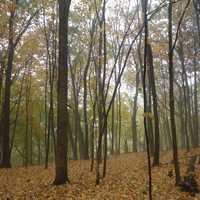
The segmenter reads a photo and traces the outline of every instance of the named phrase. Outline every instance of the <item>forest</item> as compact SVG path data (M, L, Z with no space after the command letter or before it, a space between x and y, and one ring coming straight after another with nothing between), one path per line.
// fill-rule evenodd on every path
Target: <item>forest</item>
M200 11L200 0L0 0L0 200L103 200L200 200Z

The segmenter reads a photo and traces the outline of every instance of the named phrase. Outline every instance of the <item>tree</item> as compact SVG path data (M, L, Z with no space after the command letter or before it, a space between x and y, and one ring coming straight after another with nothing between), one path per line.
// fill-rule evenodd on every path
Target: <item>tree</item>
M55 168L56 173L54 183L56 185L64 184L67 181L69 181L67 167L67 148L68 136L67 138L68 128L67 126L68 122L68 110L67 106L68 90L68 53L69 55L68 48L68 28L69 12L70 8L71 0L58 0L59 8L59 46L58 73L57 100L58 107L57 110L57 135L56 156L55 160L56 170Z
M155 80L154 67L153 63L153 59L152 48L150 43L148 43L147 46L147 60L149 67L149 81L151 86L153 99L153 104L154 120L155 144L154 155L153 166L157 166L159 165L160 149L160 139L159 122L158 109L157 94Z
M132 117L131 116L132 120L131 119L132 127L132 150L133 152L137 152L137 136L138 138L137 133L137 122L136 117L138 108L136 107L138 107L137 103L138 99L139 88L140 76L140 72L138 68L139 68L137 62L136 64L136 91L135 93L133 106Z
M181 180L179 164L178 158L177 143L176 129L175 116L174 96L174 76L173 57L174 53L173 46L172 24L172 0L169 0L168 11L168 30L169 46L168 55L169 79L169 93L170 97L169 98L170 114L171 130L172 134L173 152L173 160L175 169L176 181L176 185L180 185L179 184Z
M146 73L147 61L148 39L148 20L147 16L148 0L143 0L142 3L144 25L144 30L145 34L144 41L144 59L143 76L143 92L144 110L144 127L146 140L147 152L148 170L149 188L149 200L152 200L152 181L151 168L151 164L150 151L149 138L147 128L147 117L148 119L147 106L146 89Z

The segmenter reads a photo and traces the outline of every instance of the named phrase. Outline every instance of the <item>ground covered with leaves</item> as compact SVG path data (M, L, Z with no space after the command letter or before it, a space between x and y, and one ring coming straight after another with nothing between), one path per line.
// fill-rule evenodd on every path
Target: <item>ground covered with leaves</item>
M54 177L54 167L50 166L46 171L43 166L35 166L26 168L18 167L6 170L2 169L0 171L0 200L74 200L81 199L88 200L93 199L98 200L102 199L109 200L143 200L148 199L147 174L147 168L146 155L143 153L131 153L118 156L114 156L108 160L107 176L98 187L95 186L95 172L89 172L90 166L90 161L70 161L69 165L70 183L62 186L53 186L52 184ZM171 153L163 153L161 166L153 168L153 200L200 200L200 194L198 194L194 197L192 197L187 193L181 192L179 187L174 187L174 175L169 177L169 171L173 170L173 166L171 163ZM181 173L183 176L187 168L188 158L191 154L181 152L180 158L181 166ZM200 186L200 165L196 165L196 172L197 180Z

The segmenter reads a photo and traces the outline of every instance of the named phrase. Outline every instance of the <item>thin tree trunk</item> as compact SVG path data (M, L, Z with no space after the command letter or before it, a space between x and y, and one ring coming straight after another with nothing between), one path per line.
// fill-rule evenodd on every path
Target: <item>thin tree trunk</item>
M164 99L164 109L165 107L164 117L165 125L167 133L165 134L167 134L168 142L168 149L171 149L172 145L172 140L170 126L168 114L167 105L168 104L167 99L166 83L166 77L164 73L164 72L161 71L162 77L162 78L164 81L163 85Z
M146 141L147 151L148 168L148 172L149 190L149 200L152 200L152 182L151 165L150 150L149 137L147 127L147 115L146 117L147 111L147 104L146 87L146 75L147 57L147 51L148 33L148 23L147 14L148 0L146 0L142 1L143 5L142 4L144 19L145 36L144 41L144 60L143 83L143 87L144 105L144 128Z
M135 93L133 106L132 119L131 124L132 122L132 150L133 152L137 152L137 138L138 140L137 131L137 122L136 118L138 107L137 109L137 104L139 89L139 84L140 78L139 80L140 75L137 63L136 66L136 91Z
M113 102L112 107L112 111L111 126L111 155L115 154L114 153L114 149L115 135L115 102Z
M176 185L180 185L179 184L181 180L179 164L178 157L177 142L176 129L175 116L174 97L174 77L173 58L173 54L174 54L173 50L173 46L172 41L173 41L172 30L172 0L169 0L168 13L168 28L169 46L168 56L169 62L169 98L170 114L171 130L172 134L173 150L173 158L175 170L175 177Z
M183 91L184 90L182 93L182 87L179 87L180 94L179 97L179 102L180 118L180 126L181 136L180 134L181 140L181 147L184 149L186 147L188 152L190 150L189 147L189 141L187 129L187 111L186 113L184 109L185 103L185 91L183 87ZM184 94L184 95L182 94L183 92ZM184 103L183 101L184 98Z
M197 69L198 71L197 66L197 50L198 38L194 32L193 31L194 45L194 51L195 53L193 58L193 62L194 78L194 133L197 138L198 144L197 144L199 147L199 142L200 138L199 133L199 124L198 117L199 113L198 106L198 78ZM199 42L200 42L200 28L199 30ZM197 25L199 23L198 19L197 21ZM200 47L200 43L199 43L199 47Z
M147 126L148 130L149 138L150 151L151 155L153 155L155 150L153 149L155 149L154 136L153 126L152 117L148 117L147 120ZM148 90L148 101L147 105L148 103L147 107L148 113L150 113L151 115L152 111L152 97L151 93L152 93L150 84L149 83ZM149 76L150 78L150 75Z
M94 165L94 147L95 137L95 133L96 127L95 126L96 122L95 124L96 120L96 101L94 101L93 108L93 117L91 131L91 162L90 171L93 171Z
M104 54L103 71L103 90L105 87L106 72L107 60L107 44L106 27L106 0L104 0L103 5L103 36L104 44L103 42L104 50ZM106 175L107 163L107 145L108 147L107 140L108 139L107 136L108 135L107 124L108 116L106 114L106 99L105 95L104 95L103 104L104 102L103 108L104 124L104 155L103 172L103 177L104 179ZM103 93L104 94L104 90Z
M97 73L98 93L97 102L98 100L98 112L99 128L99 132L97 148L96 161L96 185L99 185L100 181L100 165L102 154L102 142L103 136L106 137L107 127L107 117L105 111L105 85L105 79L106 59L106 54L105 47L106 49L105 33L105 9L106 2L105 0L103 1L102 16L99 23L100 32L99 39L99 53L98 51L99 56ZM107 152L106 151L106 155L104 151L104 169L105 171L106 163L106 157ZM102 76L102 71L103 73L103 79ZM104 51L104 56L103 53L103 49ZM104 31L102 31L100 30L104 30Z
M83 101L84 117L85 133L85 153L84 157L85 159L89 159L89 135L88 124L87 107L87 76L90 65L92 52L93 44L93 40L95 28L95 21L92 21L92 28L90 32L90 39L89 50L88 54L87 63L85 67L84 74L83 83L84 81L84 90Z
M121 142L121 94L120 90L121 86L121 82L119 85L118 96L118 114L119 112L118 117L118 121L119 119L118 126L118 154L120 154Z
M27 78L26 83L26 120L25 137L25 144L24 142L25 146L24 145L25 152L25 167L28 167L29 161L29 133L30 117L30 109L29 111L30 97L31 81L31 74L29 66L27 69L27 75L26 73Z
M75 73L73 71L71 66L70 69L72 83L72 86L74 102L74 124L75 142L77 148L77 141L79 144L79 149L80 159L84 159L85 153L85 147L83 133L81 129L81 121L79 111L79 106L78 108L79 102L79 89L76 83L75 77Z
M152 91L153 102L154 120L154 126L155 140L154 155L153 166L157 166L159 165L160 151L160 139L159 124L158 107L157 96L155 80L154 70L153 61L153 56L151 46L148 42L147 47L147 60L149 67L149 72L150 76L149 79Z

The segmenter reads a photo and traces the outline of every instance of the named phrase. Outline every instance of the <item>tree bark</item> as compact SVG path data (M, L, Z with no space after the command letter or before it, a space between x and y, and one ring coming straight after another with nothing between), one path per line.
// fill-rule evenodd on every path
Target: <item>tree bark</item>
M173 54L174 54L173 50L173 46L172 41L173 43L172 28L172 0L169 0L168 13L168 28L169 46L168 57L169 61L168 66L169 64L169 98L170 114L171 130L172 134L173 150L173 158L175 170L175 177L176 185L180 185L179 184L181 180L179 164L178 158L177 141L176 130L175 115L174 96L174 77L173 58Z
M134 98L133 108L132 115L132 122L131 120L132 128L132 150L133 152L137 152L138 148L137 150L137 138L138 140L137 131L137 119L136 119L138 107L137 108L137 104L139 89L140 73L138 67L136 63L136 90Z
M10 156L9 152L10 148L10 107L11 87L11 78L13 66L14 52L14 22L16 10L14 9L13 8L10 12L9 23L9 36L8 51L8 58L6 71L5 76L5 90L4 99L2 103L2 117L1 121L2 121L1 127L2 135L2 160L1 167L6 168L10 168L11 166ZM15 1L11 0L11 3L13 4L17 3Z
M148 117L146 116L147 112L147 103L146 86L146 76L147 58L147 54L148 36L148 21L147 16L148 0L143 0L142 2L142 6L144 26L145 37L144 38L144 59L143 76L143 87L144 105L144 129L146 141L147 151L148 170L149 194L149 200L152 200L152 178L151 165L150 148L149 141L149 137L147 127L147 119Z
M89 49L87 61L84 72L84 76L83 80L84 84L84 88L83 103L84 118L85 132L85 153L84 157L85 159L89 159L89 131L88 124L87 107L87 76L90 65L91 59L92 50L93 46L93 38L95 29L94 22L93 20L92 25L92 29L90 33L90 38Z
M67 181L69 181L68 174L67 159L67 155L68 147L67 149L68 137L68 131L69 131L67 126L68 118L68 109L67 105L68 95L68 53L69 55L68 48L68 28L69 12L71 1L72 0L58 0L59 8L59 58L58 63L59 61L58 72L58 86L57 90L58 94L57 100L58 104L57 117L57 140L56 153L55 164L56 168L55 171L55 177L54 184L57 185L63 184Z
M151 87L152 91L153 103L154 121L154 129L155 137L154 155L153 166L157 166L159 165L160 151L160 139L159 122L158 107L157 96L156 85L155 81L155 77L153 61L153 57L151 45L148 42L147 47L147 60L149 67L149 76L150 74L149 80Z

